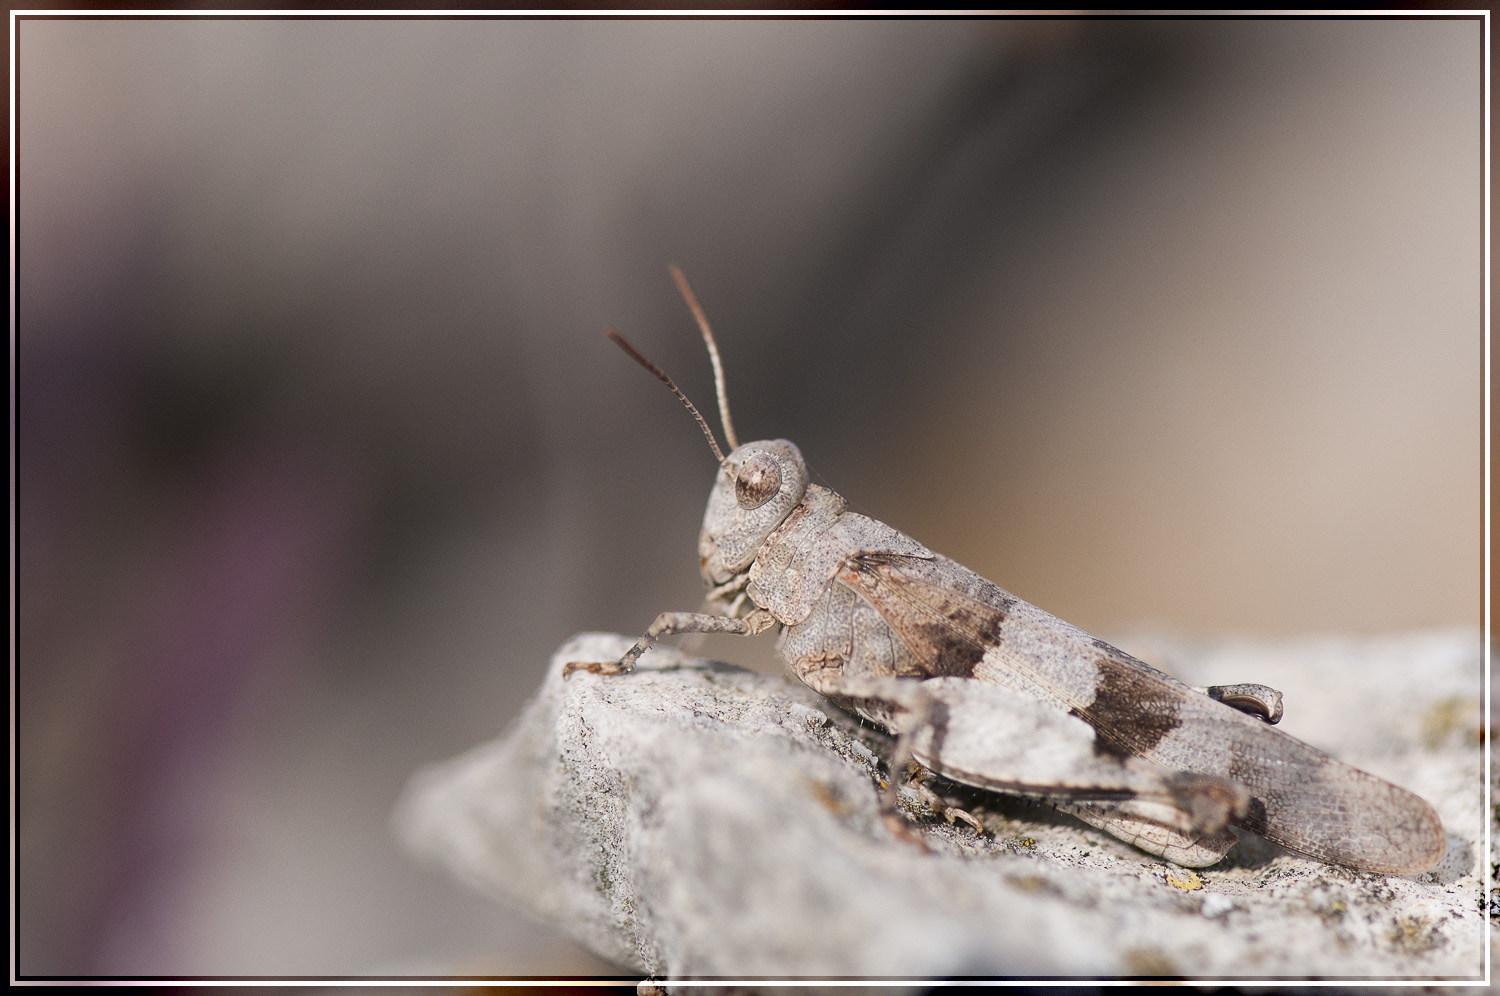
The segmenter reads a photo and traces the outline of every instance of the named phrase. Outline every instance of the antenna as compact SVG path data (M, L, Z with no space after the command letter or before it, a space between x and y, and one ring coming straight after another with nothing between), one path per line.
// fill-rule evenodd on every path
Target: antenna
M632 358L662 381L685 406L697 421L705 434L716 458L721 465L725 462L725 458L706 421L695 406L675 384L667 374L637 351L615 328L606 326L604 333Z
M739 445L729 412L723 369L716 343L703 311L680 268L673 264L667 267L681 295L690 309L700 329L708 350L714 371L717 397L723 431L730 449L737 449Z

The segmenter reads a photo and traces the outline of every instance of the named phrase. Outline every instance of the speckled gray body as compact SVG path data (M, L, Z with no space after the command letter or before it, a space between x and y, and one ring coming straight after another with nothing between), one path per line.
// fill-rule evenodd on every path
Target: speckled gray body
M664 613L610 673L623 673L659 636L681 632L758 633L779 624L778 650L794 674L809 686L898 735L898 750L947 778L979 787L1046 797L1098 827L1177 863L1199 867L1217 861L1237 839L1229 826L1240 826L1313 858L1366 871L1410 873L1433 867L1447 848L1443 829L1431 807L1410 792L1342 763L1269 725L1279 714L1279 692L1273 709L1234 707L1188 686L1020 599L881 522L847 511L840 495L810 483L796 445L776 439L739 445L723 460L705 514L698 550L712 613Z

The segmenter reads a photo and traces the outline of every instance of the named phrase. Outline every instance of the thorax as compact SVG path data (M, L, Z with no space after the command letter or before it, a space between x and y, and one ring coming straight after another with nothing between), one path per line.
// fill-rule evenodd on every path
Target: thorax
M845 499L829 489L810 484L802 501L765 541L748 571L747 594L755 604L770 611L782 625L792 626L804 620L828 589L839 569L851 558L866 553L889 553L929 559L934 555L916 541L885 524L858 513L847 512Z

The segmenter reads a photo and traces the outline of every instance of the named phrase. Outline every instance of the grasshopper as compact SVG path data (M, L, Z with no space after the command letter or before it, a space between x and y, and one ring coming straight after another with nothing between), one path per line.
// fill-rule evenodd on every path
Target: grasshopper
M738 443L729 411L722 366L710 325L680 270L670 272L700 329L712 363L727 456L700 412L667 376L610 327L605 334L666 385L698 421L719 463L699 538L700 569L709 590L704 612L663 612L620 661L567 663L564 673L627 674L652 643L674 633L725 633L753 636L779 626L778 652L798 680L897 737L881 811L894 833L917 837L896 810L896 778L913 760L919 794L937 800L920 782L929 772L969 786L1042 798L1151 854L1191 868L1212 865L1237 842L1234 826L1320 861L1364 871L1400 874L1428 871L1444 856L1447 840L1434 809L1409 791L1354 768L1273 727L1282 714L1281 692L1255 683L1194 688L1045 612L882 522L847 510L843 497L812 482L799 448L785 439Z

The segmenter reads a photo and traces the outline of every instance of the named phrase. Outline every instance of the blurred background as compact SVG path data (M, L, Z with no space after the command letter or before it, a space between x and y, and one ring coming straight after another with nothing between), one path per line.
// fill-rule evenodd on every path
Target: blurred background
M404 856L389 831L390 810L411 773L497 735L538 684L551 651L576 630L641 631L659 610L697 608L696 534L715 466L698 430L674 400L599 334L616 324L707 410L714 401L708 360L664 267L682 265L717 329L741 438L788 437L851 503L1073 623L1103 634L1144 625L1186 634L1372 633L1481 623L1481 23L1475 20L1019 20L971 21L215 20L19 21L18 506L19 968L25 974L594 973L610 970L558 934L471 894ZM707 653L763 668L778 667L769 638L709 640Z

